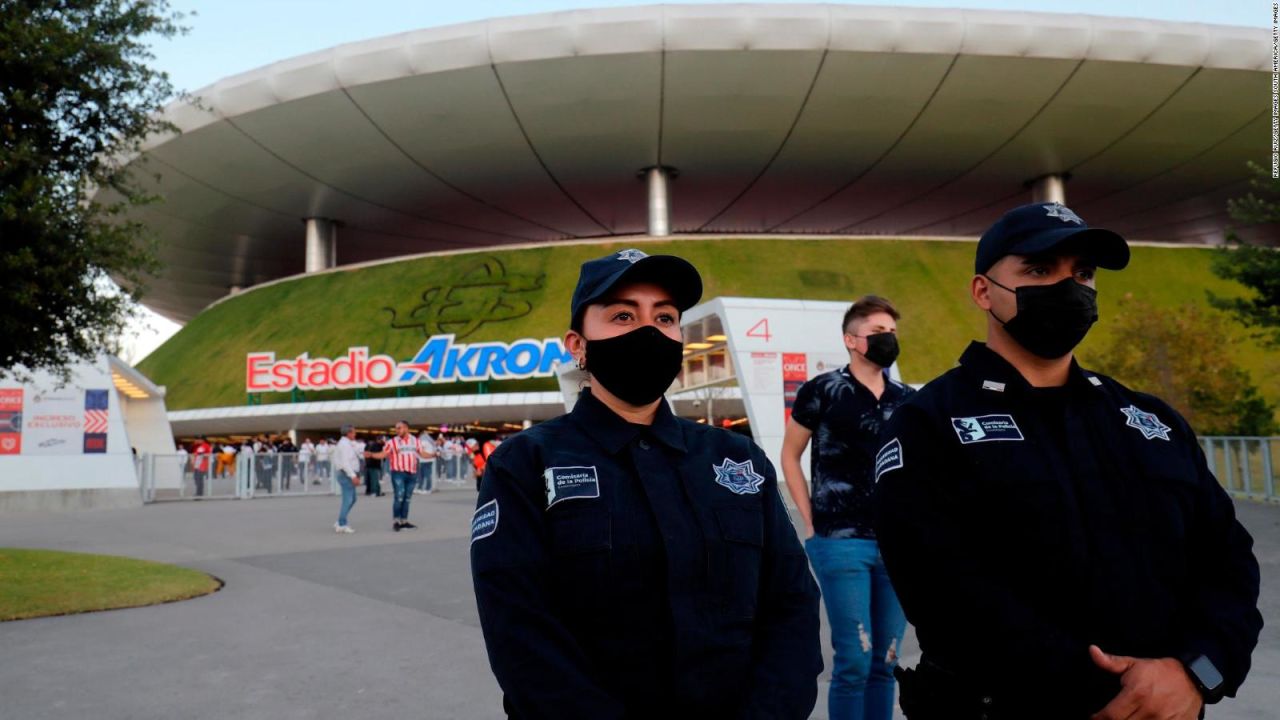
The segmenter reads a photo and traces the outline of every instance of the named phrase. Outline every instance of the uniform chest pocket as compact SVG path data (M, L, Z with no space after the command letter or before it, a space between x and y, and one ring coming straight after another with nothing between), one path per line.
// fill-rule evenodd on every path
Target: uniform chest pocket
M609 606L609 593L613 585L611 555L612 541L610 516L606 513L590 513L550 518L549 537L549 576L554 607L563 621L574 627L587 628L597 626L605 615L601 610Z
M551 520L550 535L551 553L553 557L565 557L610 550L612 546L611 527L609 514L596 512L555 518Z
M722 507L715 509L718 537L709 544L710 556L709 576L713 592L719 597L732 619L751 619L755 617L759 589L764 540L763 514L760 508Z
M757 508L745 508L730 507L715 509L717 523L723 539L729 542L752 546L760 549L763 545L763 521L761 510Z
M1145 469L1145 485L1144 500L1139 507L1144 511L1151 536L1167 546L1181 547L1192 530L1199 500L1200 486L1195 458L1182 453L1169 451L1152 457Z

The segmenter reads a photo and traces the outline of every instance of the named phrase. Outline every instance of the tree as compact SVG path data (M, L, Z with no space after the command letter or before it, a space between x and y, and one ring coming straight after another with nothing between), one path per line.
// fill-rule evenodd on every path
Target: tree
M1244 241L1235 227L1228 227L1226 237L1229 246L1218 250L1212 262L1212 271L1220 277L1238 282L1252 290L1252 296L1244 298L1224 298L1208 293L1211 304L1230 313L1271 345L1280 345L1280 251ZM1228 212L1233 221L1245 227L1259 228L1280 223L1280 179L1274 179L1255 163L1249 163L1252 190L1243 197L1228 201Z
M0 375L44 369L66 377L71 362L95 356L119 334L145 288L145 280L159 270L155 246L143 226L125 215L131 208L151 201L125 164L138 153L145 136L177 129L159 117L159 111L175 94L167 75L147 66L154 58L145 41L171 37L184 31L165 0L0 0L0 278ZM128 290L116 291L112 277Z
M1233 349L1242 341L1230 334L1228 324L1221 321L1219 313L1188 304L1174 310L1155 306L1126 294L1120 302L1118 314L1108 321L1112 330L1110 343L1090 358L1091 366L1137 390L1157 395L1178 410L1198 433L1209 435L1268 435L1275 431L1274 408L1262 397L1246 371L1235 363Z

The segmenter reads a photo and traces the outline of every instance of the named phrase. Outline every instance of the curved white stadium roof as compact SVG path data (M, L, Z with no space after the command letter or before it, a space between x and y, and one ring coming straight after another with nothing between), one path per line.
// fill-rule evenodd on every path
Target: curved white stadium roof
M233 76L195 93L206 109L175 103L167 113L184 133L152 140L142 153L165 201L135 214L158 231L167 272L153 284L146 304L170 318L186 320L229 291L303 271L303 217L338 220L338 264L440 250L645 233L645 188L636 171L654 165L674 167L671 228L678 233L977 235L1005 209L1030 200L1026 182L1050 173L1068 173L1067 202L1093 225L1113 227L1134 239L1216 243L1226 222L1225 200L1247 189L1247 159L1266 165L1270 148L1270 40L1264 29L1056 14L824 5L646 6L544 14L422 30L332 48Z

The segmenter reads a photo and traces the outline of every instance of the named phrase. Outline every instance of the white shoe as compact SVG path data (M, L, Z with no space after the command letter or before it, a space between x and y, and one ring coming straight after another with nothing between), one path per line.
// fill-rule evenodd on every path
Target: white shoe
M335 533L343 533L343 526L342 526L337 523L335 523L334 528Z
M346 534L354 534L355 530L349 526L341 526L340 532Z

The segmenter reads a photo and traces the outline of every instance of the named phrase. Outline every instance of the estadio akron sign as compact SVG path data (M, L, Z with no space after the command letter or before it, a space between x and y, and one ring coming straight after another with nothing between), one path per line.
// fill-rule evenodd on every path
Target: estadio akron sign
M522 339L511 342L488 342L456 344L452 334L431 336L410 360L400 362L386 354L371 355L367 347L351 347L344 356L336 358L313 358L304 353L293 358L277 359L274 352L251 352L246 357L246 389L249 393L300 390L352 389L406 386L421 382L440 383L553 377L557 364L573 360L559 338Z

